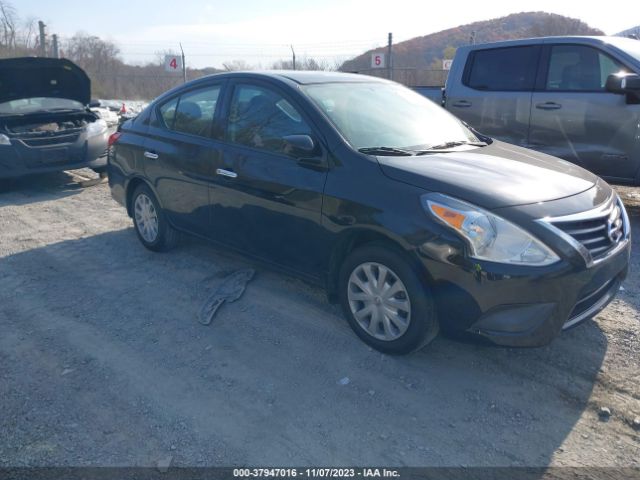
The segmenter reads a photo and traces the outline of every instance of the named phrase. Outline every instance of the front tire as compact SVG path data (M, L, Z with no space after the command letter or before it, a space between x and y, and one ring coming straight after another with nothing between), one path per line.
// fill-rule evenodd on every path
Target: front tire
M429 290L420 278L412 264L403 253L390 246L378 244L371 244L358 249L347 257L340 270L338 287L340 300L344 313L352 329L364 342L379 351L390 354L406 354L419 349L432 341L438 335L439 327L432 298Z
M139 185L133 193L132 202L132 213L134 225L138 238L143 245L148 249L156 252L169 250L177 244L178 233L169 223L164 212L160 206L155 196L149 187L145 185Z

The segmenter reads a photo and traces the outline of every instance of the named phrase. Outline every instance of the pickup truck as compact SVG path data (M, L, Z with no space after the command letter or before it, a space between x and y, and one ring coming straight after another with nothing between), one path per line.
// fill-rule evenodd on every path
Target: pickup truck
M414 88L418 92L435 101L480 132L503 141L540 151L573 162L611 181L640 185L640 41L627 38L603 37L548 37L460 47L457 51L444 89Z

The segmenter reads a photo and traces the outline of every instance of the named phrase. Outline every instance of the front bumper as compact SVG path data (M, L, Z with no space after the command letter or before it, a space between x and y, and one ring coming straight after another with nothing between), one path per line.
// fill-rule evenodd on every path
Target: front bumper
M464 246L447 234L431 238L417 247L416 253L424 267L425 281L431 287L441 326L445 331L470 332L481 335L498 344L510 346L541 346L549 343L565 329L573 327L597 314L613 300L627 275L631 249L630 225L624 213L624 236L615 247L596 261L560 236L534 221L529 224L531 230L548 245L553 245L561 254L561 261L547 267L533 267L510 265L475 260L464 255ZM517 209L519 213L532 218L539 218L556 207L566 208L567 202L574 202L579 212L582 207L578 196L572 199L558 201L554 204L540 205ZM600 197L594 200L594 204L612 205L610 199L606 204ZM583 198L591 194L584 193Z
M12 139L12 145L0 145L0 178L13 178L31 174L44 173L88 167L93 168L105 167L107 162L106 154L108 131L101 135L87 138L85 133L80 134L72 143L61 143L52 145L32 146L18 139Z
M464 331L482 335L497 344L508 346L540 346L548 344L565 329L572 327L594 316L613 300L627 274L631 244L630 240L625 240L626 244L614 256L596 266L579 268L565 261L548 267L526 271L523 267L507 268L503 265L477 262L466 271L451 272L451 266L444 268L428 262L430 271L435 273L436 280L431 284L441 325L445 331ZM438 269L450 270L439 274Z
M503 299L507 303L495 306L481 315L467 330L479 334L500 345L515 346L541 346L549 343L563 330L573 327L594 316L606 307L614 298L627 275L630 247L629 243L613 258L605 264L579 271L572 270L556 274L549 274L538 280L546 283L546 288L542 289L531 284L532 292ZM506 280L491 287L506 291L514 290L505 284Z

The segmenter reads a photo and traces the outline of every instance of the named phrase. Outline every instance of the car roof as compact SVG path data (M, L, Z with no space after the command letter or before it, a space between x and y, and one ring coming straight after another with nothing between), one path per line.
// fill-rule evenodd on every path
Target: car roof
M380 83L388 83L389 81L382 78L365 75L350 73L330 71L310 71L288 70L251 70L247 71L235 71L218 73L202 77L197 80L202 80L215 78L249 78L258 79L263 78L295 83L300 85L330 83L369 83L373 82Z
M600 45L606 43L617 43L620 37L600 36L549 36L545 37L538 37L513 40L509 40L470 45L465 45L463 48L475 50L476 49L492 48L514 46L531 45L551 43L578 43L588 45Z
M320 71L267 70L263 71L252 70L248 71L236 71L224 72L207 75L191 81L186 84L179 85L155 98L152 103L157 104L185 90L185 86L188 88L197 88L201 85L205 85L214 79L250 79L254 80L265 79L285 83L291 86L332 83L394 83L386 79L365 75L340 72Z

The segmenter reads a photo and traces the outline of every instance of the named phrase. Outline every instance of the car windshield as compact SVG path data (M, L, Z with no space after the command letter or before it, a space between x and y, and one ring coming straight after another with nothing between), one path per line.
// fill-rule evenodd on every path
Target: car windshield
M396 84L376 83L331 83L306 85L301 88L324 112L354 149L376 149L379 153L391 155L398 154L402 151L410 152L442 145L457 145L473 142L480 142L478 138L455 117L431 101L407 88Z
M17 115L33 113L39 111L62 110L77 110L85 108L80 102L68 99L47 97L33 97L35 98L21 99L0 103L0 115Z

